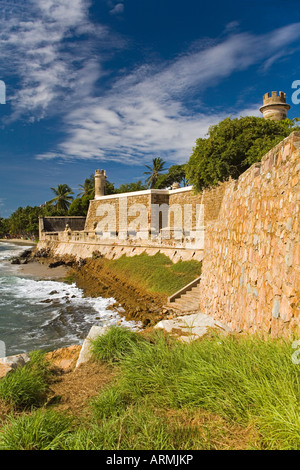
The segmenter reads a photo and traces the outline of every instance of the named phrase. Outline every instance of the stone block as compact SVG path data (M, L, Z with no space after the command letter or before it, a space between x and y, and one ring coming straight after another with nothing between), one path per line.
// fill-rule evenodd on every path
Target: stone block
M95 339L100 336L104 335L108 330L108 327L103 327L95 325L90 329L90 330L86 339L85 339L83 344L77 361L76 366L77 367L81 364L87 362L91 359L91 341Z
M163 329L168 332L172 334L172 333L182 341L185 342L189 342L198 339L207 333L208 329L212 328L222 332L226 334L232 331L231 328L217 320L214 319L210 316L200 313L189 315L181 316L171 320L163 320L156 324L154 328L157 329Z

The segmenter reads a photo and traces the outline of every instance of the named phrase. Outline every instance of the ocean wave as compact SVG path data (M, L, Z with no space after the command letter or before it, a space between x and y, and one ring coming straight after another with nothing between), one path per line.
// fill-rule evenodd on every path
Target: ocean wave
M10 259L18 256L26 250L31 248L30 246L26 245L15 245L11 243L6 243L0 242L0 262L5 260L9 260Z
M81 344L92 326L96 324L102 326L112 326L117 324L138 331L142 326L139 322L129 321L113 305L116 299L97 297L99 298L84 297L84 292L74 284L68 284L60 281L40 280L25 278L15 275L5 275L0 275L0 333L4 336L0 338L5 341L10 355L42 348L53 349L74 344Z
M127 321L121 312L112 306L116 300L112 298L99 298L84 297L84 291L77 287L75 283L69 284L59 281L34 279L27 277L23 277L9 260L14 257L19 255L30 247L0 242L0 340L5 341L8 355L31 351L37 349L45 349L52 350L73 344L81 344L92 326L96 324L102 326L112 326L117 324L138 331L142 326L139 322Z

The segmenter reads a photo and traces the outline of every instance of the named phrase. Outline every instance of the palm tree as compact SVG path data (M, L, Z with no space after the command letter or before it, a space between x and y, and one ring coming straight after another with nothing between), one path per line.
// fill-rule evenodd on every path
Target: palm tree
M83 185L79 185L79 187L80 193L76 196L78 197L87 196L93 198L94 196L94 176L93 174L88 178L86 178Z
M58 211L61 212L65 213L67 212L73 198L71 195L74 194L70 187L66 184L60 184L55 188L51 187L50 189L54 192L55 196L52 200L48 201L47 204L51 204L55 206Z
M147 188L150 189L154 187L157 180L158 176L162 174L162 172L166 171L166 168L163 166L167 163L161 159L163 158L157 157L152 160L152 167L148 165L145 165L146 167L149 171L144 172L145 175L149 175L147 179L146 180Z

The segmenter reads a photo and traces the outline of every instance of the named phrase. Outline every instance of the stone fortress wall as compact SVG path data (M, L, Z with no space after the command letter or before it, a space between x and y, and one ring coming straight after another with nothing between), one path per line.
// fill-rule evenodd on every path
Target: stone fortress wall
M40 219L40 225L39 248L50 248L58 255L72 255L79 259L93 256L93 252L97 252L109 258L117 258L125 254L129 256L142 253L154 254L159 251L165 254L174 262L193 259L202 261L204 252L205 225L217 219L225 189L226 184L221 184L215 188L212 188L196 195L192 186L167 190L149 190L113 195L97 195L90 203L87 216L83 227L83 218L54 218L48 217Z
M203 207L203 194L194 194L192 186L170 190L150 190L114 195L98 195L90 203L84 227L80 230L72 230L69 223L67 229L48 231L42 228L50 226L48 218L40 218L40 248L50 248L58 255L72 254L78 258L92 257L93 252L97 252L109 258L117 258L125 254L130 256L146 252L152 255L158 252L164 253L174 262L181 260L195 259L201 261L203 257L203 240L204 228L202 223L199 237L197 231L197 217L198 207ZM163 208L167 210L166 218L159 214L157 218L157 225L153 224L155 208L161 209ZM189 230L185 230L185 216L187 212L191 215ZM207 199L210 206L214 205L212 200L215 189L207 193ZM215 208L208 217L216 217L217 213ZM198 241L201 236L202 242ZM172 211L173 206L176 210Z
M201 290L200 305L201 312L212 316L237 330L260 330L275 336L298 328L300 324L300 131L292 134L264 156L261 162L253 165L235 181L231 181L225 184L224 196L218 216L215 222L206 225L205 240L205 252L200 286Z
M300 132L294 132L264 156L261 162L253 165L236 180L231 180L196 195L191 187L168 190L151 190L104 197L105 170L97 170L95 176L96 198L91 202L84 229L75 231L68 227L64 232L42 231L43 224L47 227L47 221L40 221L40 248L50 248L58 255L74 255L78 258L90 257L96 251L109 258L116 258L125 254L131 256L145 252L152 256L158 252L164 253L173 261L195 259L203 262L199 299L200 311L230 326L235 330L259 331L273 335L289 334L299 328L300 322ZM279 120L285 118L289 107L284 93L272 92L272 96L266 93L261 111L266 119ZM167 224L160 219L157 237L148 237L152 227L153 208L156 205L170 206L175 210L169 211ZM138 205L144 206L146 212L133 236L128 230L136 219ZM197 207L204 209L204 224L199 226ZM189 231L184 224L186 215L190 216ZM104 206L108 204L114 210L105 212ZM166 239L163 233L170 230L171 236ZM100 231L99 227L106 216L106 223ZM128 211L124 212L124 203Z
M67 224L71 230L77 231L84 230L85 225L86 221L86 217L74 216L64 217L66 216L48 216L50 217L40 219L40 232L60 232L65 230Z

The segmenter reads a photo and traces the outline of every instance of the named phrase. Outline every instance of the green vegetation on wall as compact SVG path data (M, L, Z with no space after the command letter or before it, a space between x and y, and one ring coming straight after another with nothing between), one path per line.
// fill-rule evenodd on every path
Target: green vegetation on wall
M254 163L259 162L264 155L292 132L300 129L295 124L295 122L288 119L280 121L274 121L256 117L245 117L233 119L229 117L214 126L209 128L208 138L201 138L197 139L193 152L186 166L186 173L188 181L199 191L206 187L214 186L219 182L227 180L231 177L235 179Z
M127 278L146 288L148 291L171 295L201 275L201 263L195 260L187 261L180 261L174 264L170 260L165 254L157 253L156 255L150 256L146 254L142 254L131 257L122 256L121 258L109 262L112 268L116 271L125 274Z

